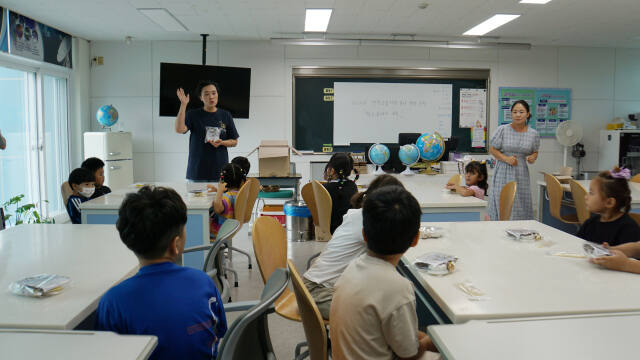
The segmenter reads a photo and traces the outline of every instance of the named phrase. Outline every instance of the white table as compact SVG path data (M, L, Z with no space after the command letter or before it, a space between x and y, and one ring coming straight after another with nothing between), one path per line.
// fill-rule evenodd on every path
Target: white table
M120 335L109 332L26 330L7 329L0 331L0 351L3 359L51 359L82 360L86 359L101 360L119 359L124 360L139 360L148 359L151 353L157 345L157 337L153 336L131 335Z
M543 181L537 181L538 189L538 214L539 220L543 223L574 234L576 230L576 225L566 224L551 216L549 208L549 203L548 196L546 192L546 183ZM631 190L632 201L631 202L631 212L640 212L640 183L629 182L629 186ZM575 213L575 209L570 207L573 203L570 186L569 184L561 184L565 193L565 204L563 204L564 212L571 213ZM590 180L578 180L579 183L584 186L588 192Z
M429 306L436 308L435 320L441 323L462 323L470 320L515 318L640 311L640 277L635 274L611 271L590 263L586 259L553 256L548 253L563 251L581 255L584 241L572 235L535 221L516 221L494 222L429 223L444 228L446 233L442 238L420 240L418 246L408 250L402 260L399 269L414 282L420 301L432 301ZM447 253L459 257L454 273L441 277L428 275L411 265L416 257L431 251ZM538 230L545 239L555 244L549 247L539 247L538 243L518 242L507 237L503 231L508 228L524 228ZM491 299L480 301L473 301L455 285L468 280Z
M588 359L638 359L637 331L640 326L640 314L626 315L589 316L546 319L532 319L525 321L472 321L462 325L438 325L428 327L428 333L445 360L472 360L480 359L513 360L565 359L569 360Z
M134 274L138 269L138 261L134 254L122 243L114 226L95 225L47 224L34 224L30 225L20 225L0 232L0 328L73 329L95 310L101 297L108 289ZM71 277L71 284L58 295L42 298L33 298L15 295L7 290L10 283L28 276L37 275L42 273L63 275Z
M205 188L206 184L202 183L196 183L192 184L184 182L179 182L175 183L148 183L151 185L169 187L174 189L181 196L187 207L186 242L185 247L191 247L195 246L206 245L210 243L209 232L209 210L215 197L215 192L209 193L205 196L196 196L192 193L189 193L187 187L197 186ZM128 187L115 190L111 193L83 203L81 205L81 215L83 224L115 224L117 220L120 206L126 195L130 193L136 192L141 188L143 184L133 184ZM204 258L203 252L183 254L183 264L192 268L202 269ZM217 185L213 183L209 185Z
M444 188L451 176L452 175L422 175L420 174L409 176L398 174L391 174L401 181L406 189L413 194L420 204L423 214L421 220L430 222L445 221L476 221L484 219L487 212L487 201L479 199L475 197L465 197ZM376 176L368 173L360 176L356 184L363 185L368 185Z

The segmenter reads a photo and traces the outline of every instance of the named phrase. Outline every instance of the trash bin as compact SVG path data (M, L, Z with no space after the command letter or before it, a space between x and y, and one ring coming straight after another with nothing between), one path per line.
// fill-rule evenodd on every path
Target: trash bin
M284 203L284 211L286 218L286 224L287 240L296 242L312 240L314 232L312 217L310 212L304 201L299 201L291 200Z

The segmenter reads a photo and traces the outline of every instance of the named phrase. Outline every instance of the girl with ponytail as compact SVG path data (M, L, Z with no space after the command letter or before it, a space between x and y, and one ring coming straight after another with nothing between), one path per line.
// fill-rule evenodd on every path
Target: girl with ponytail
M220 228L227 219L234 218L234 213L235 201L239 191L246 180L246 174L238 165L231 163L227 163L222 169L220 174L216 196L210 209L210 230L211 238L215 239Z
M591 242L604 243L614 246L629 242L640 241L640 226L628 215L631 205L631 193L628 183L631 174L629 169L615 167L612 171L603 171L589 183L589 191L585 198L588 210L595 214L583 224L578 231L577 236Z
M357 193L357 187L354 180L350 180L349 177L353 170L353 160L349 154L345 153L335 153L330 159L325 168L325 172L324 177L327 182L324 186L328 191L331 196L332 202L332 212L330 230L332 234L337 227L342 223L343 218L350 206L350 200L353 195ZM355 181L358 179L358 174L356 173Z

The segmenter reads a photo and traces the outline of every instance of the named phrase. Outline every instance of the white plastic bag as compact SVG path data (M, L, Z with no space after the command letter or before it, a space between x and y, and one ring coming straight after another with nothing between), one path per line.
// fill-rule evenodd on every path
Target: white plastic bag
M52 274L41 274L33 276L27 277L9 284L9 289L15 294L25 296L36 297L40 297L58 294L63 290L65 286L71 281L69 277Z

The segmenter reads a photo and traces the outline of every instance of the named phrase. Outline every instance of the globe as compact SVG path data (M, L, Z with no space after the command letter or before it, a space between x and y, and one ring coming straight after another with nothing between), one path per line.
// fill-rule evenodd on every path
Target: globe
M119 115L117 110L111 105L103 105L97 110L96 114L96 118L101 125L105 127L110 127L116 124L118 120Z
M427 161L436 161L440 159L444 153L445 146L444 145L444 140L439 133L435 132L433 133L425 133L420 136L416 142L421 158Z
M368 153L369 158L374 165L381 166L389 160L390 156L390 152L387 146L380 144L374 144L369 148Z
M413 144L407 144L400 147L398 154L400 160L405 166L409 166L414 164L419 161L420 157L420 152L417 146Z

